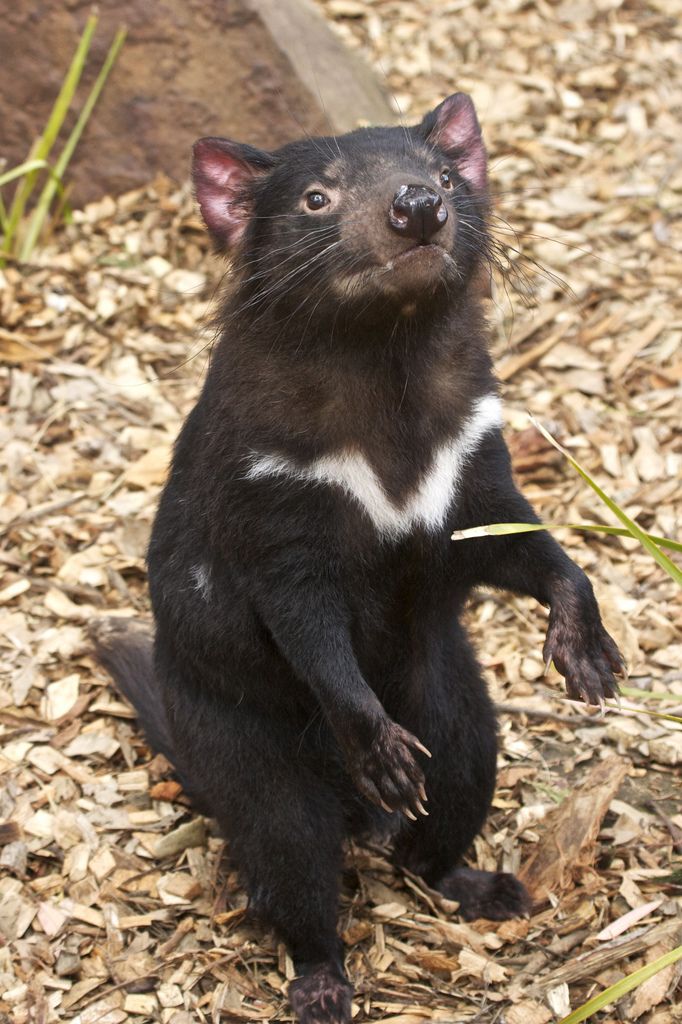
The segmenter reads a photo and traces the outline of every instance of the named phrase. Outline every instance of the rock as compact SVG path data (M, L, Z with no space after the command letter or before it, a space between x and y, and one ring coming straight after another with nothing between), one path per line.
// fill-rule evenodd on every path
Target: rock
M77 207L108 192L120 193L149 182L159 171L180 183L188 175L191 145L201 135L223 135L272 149L306 132L317 134L348 130L363 121L389 123L395 115L371 71L341 43L309 0L231 0L230 4L199 0L166 0L151 6L143 0L101 0L99 21L76 100L79 110L120 24L127 26L128 36L68 169L69 201ZM31 5L11 4L3 13L3 58L0 62L0 122L3 126L0 154L10 168L26 159L33 140L42 132L76 47L90 7L72 1L60 5L38 0ZM71 129L76 116L70 114L66 129ZM52 153L60 153L61 138Z

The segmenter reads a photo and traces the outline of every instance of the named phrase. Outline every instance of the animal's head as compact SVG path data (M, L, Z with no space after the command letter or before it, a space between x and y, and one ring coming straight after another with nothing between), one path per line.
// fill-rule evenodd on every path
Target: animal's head
M408 315L433 302L436 296L455 295L466 288L486 247L487 170L486 153L473 104L468 96L458 92L445 100L416 126L360 129L342 136L303 139L271 153L221 138L203 138L194 145L193 182L203 217L216 246L231 255L252 305L311 309L315 303L331 314L341 306L354 311L391 307Z

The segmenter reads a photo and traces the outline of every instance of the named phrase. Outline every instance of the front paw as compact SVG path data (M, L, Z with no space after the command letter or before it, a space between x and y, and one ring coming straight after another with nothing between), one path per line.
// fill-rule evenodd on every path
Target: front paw
M565 678L566 689L569 698L576 700L582 699L586 704L604 706L604 697L618 697L619 687L615 675L625 675L624 661L616 644L604 628L597 609L578 615L570 615L570 608L552 608L549 627L543 653L547 665L553 661L556 668Z
M422 803L427 799L424 784L424 774L414 755L417 750L430 757L429 751L409 732L386 717L379 724L374 738L366 748L361 750L356 749L349 757L349 768L357 789L372 802L391 812L398 810L413 820L417 820L415 812L427 814Z

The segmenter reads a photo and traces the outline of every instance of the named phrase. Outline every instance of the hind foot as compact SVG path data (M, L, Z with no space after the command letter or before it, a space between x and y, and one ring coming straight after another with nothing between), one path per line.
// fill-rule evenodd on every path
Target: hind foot
M531 901L527 891L513 874L483 871L466 868L457 868L446 874L434 887L448 898L459 902L459 914L466 920L485 918L493 920L503 920L522 916L530 911Z
M301 1024L348 1024L351 1020L351 1005L353 989L349 982L341 975L335 965L323 964L307 974L292 981L289 987L289 998L291 1005Z

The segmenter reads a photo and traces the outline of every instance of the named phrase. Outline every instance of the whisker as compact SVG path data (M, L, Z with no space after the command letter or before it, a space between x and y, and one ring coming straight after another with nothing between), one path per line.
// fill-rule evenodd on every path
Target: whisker
M327 254L337 247L342 244L342 240L337 240L324 248L303 264L290 271L282 278L276 280L262 292L258 292L251 298L240 306L239 311L241 313L258 306L271 296L286 292L286 286L294 282L299 286L313 271L317 263Z
M238 265L239 269L243 270L249 267L268 263L271 257L280 253L287 252L292 253L289 257L277 266L279 266L298 255L311 246L305 244L308 239L312 239L315 241L323 241L337 232L337 226L333 225L321 230L312 231L301 237L296 239L287 245L274 249L268 249L265 254L254 257L254 259L246 261L240 261Z
M493 215L493 218L500 221L516 239L517 243L521 245L521 238L523 237L553 242L567 248L584 254L598 261L611 266L617 267L619 265L613 261L599 255L593 251L584 247L557 237L549 236L534 232L515 228L502 218L497 215ZM492 228L493 231L502 229L496 228Z

